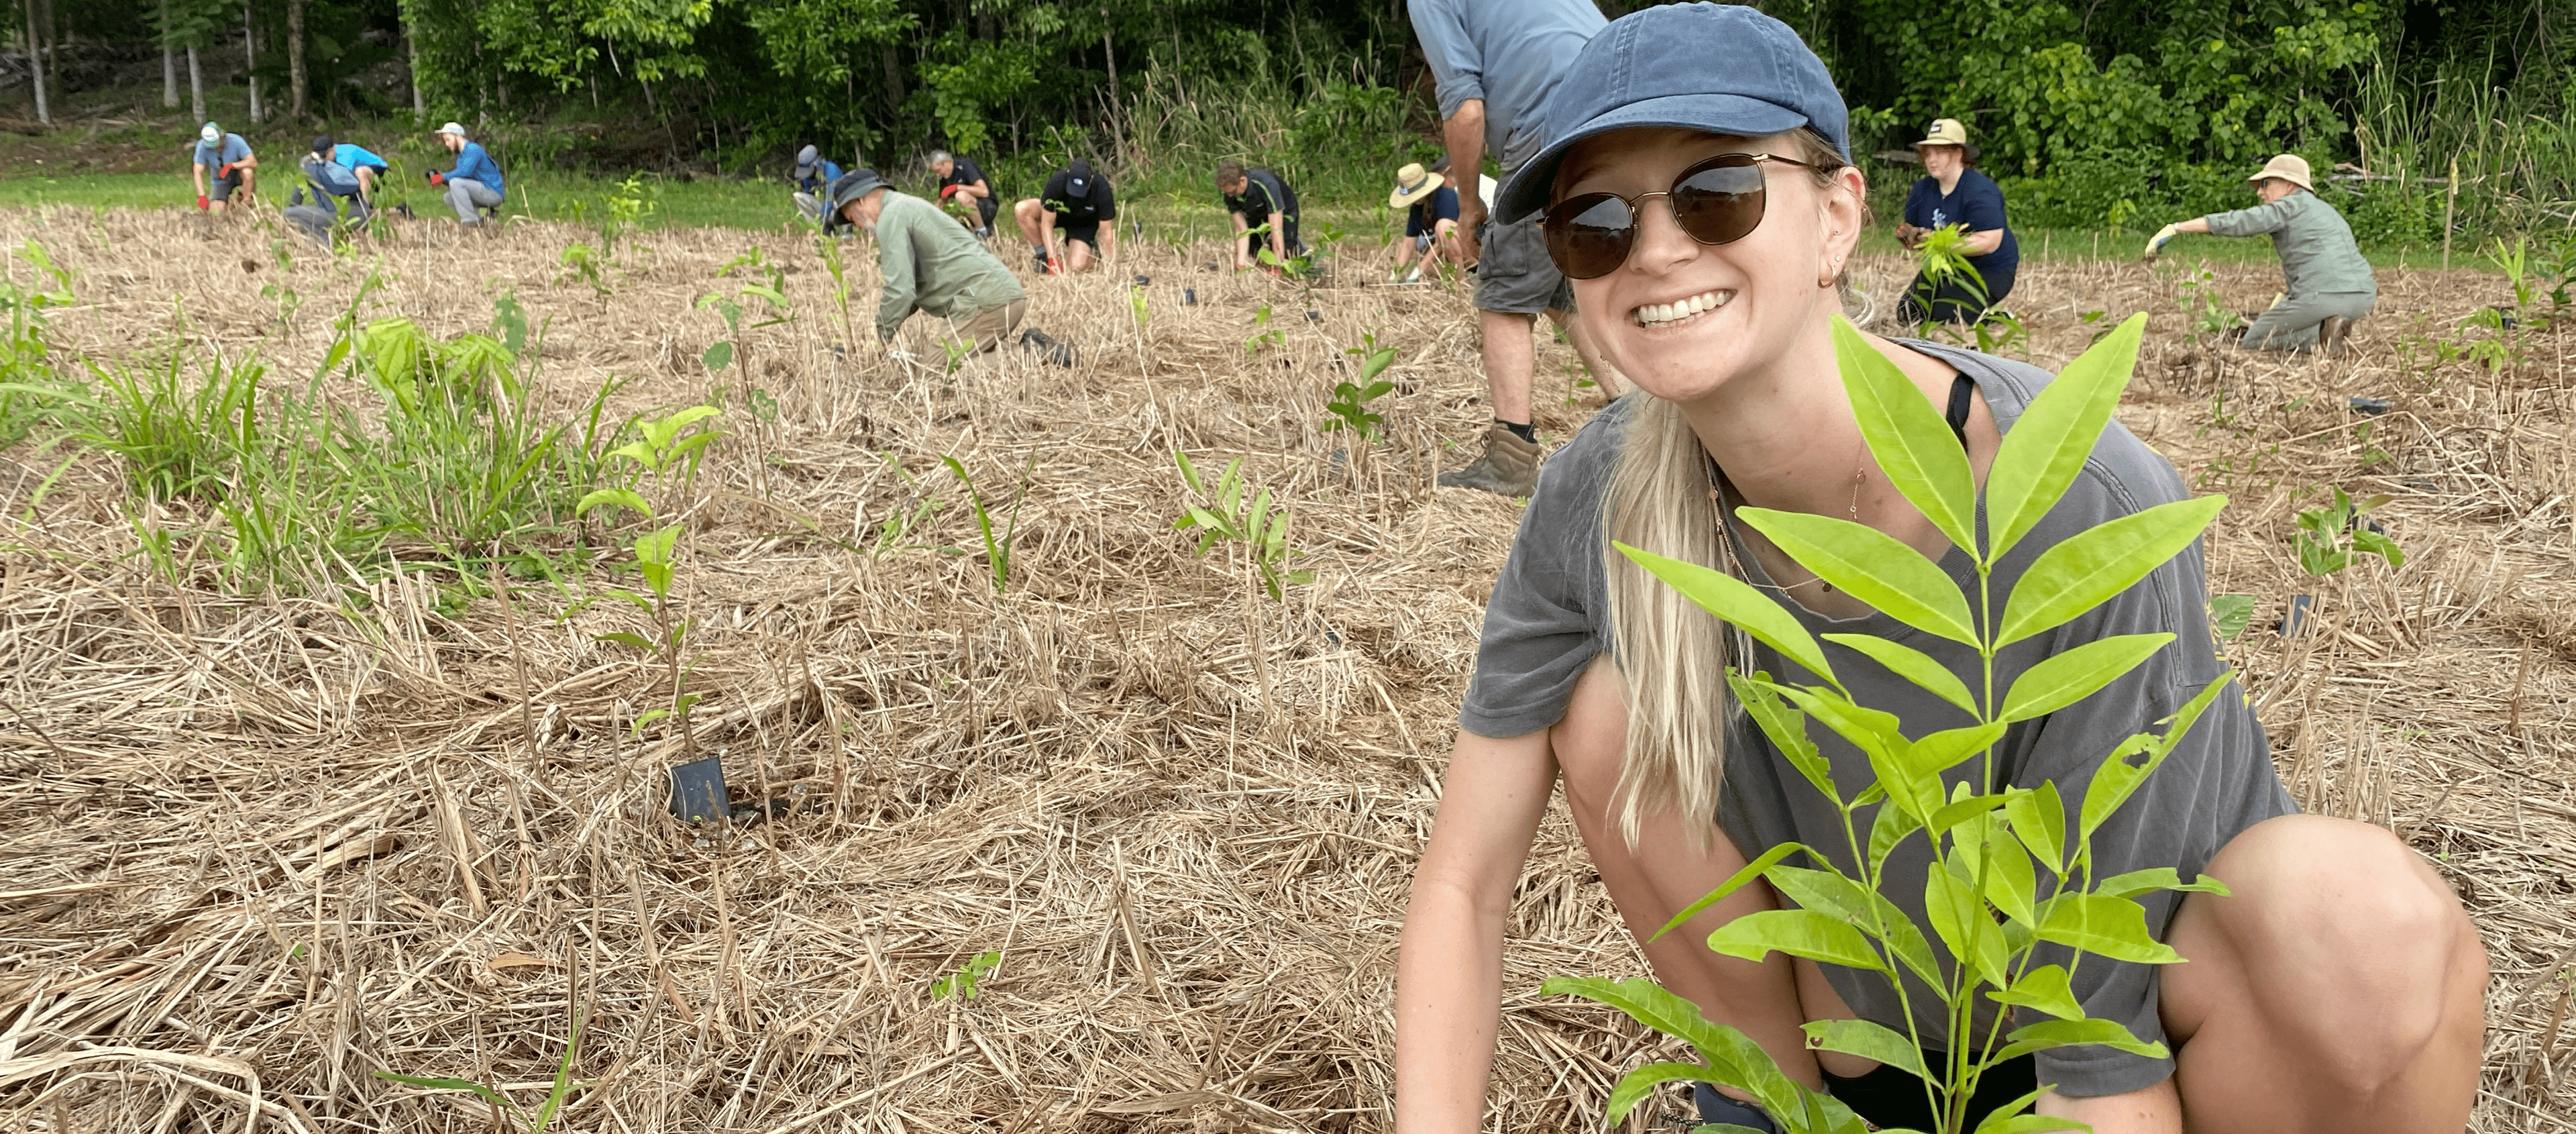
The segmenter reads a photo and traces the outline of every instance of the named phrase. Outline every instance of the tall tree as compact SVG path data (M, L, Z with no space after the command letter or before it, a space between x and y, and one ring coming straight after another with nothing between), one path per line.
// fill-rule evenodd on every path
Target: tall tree
M175 108L179 106L179 97L176 73L176 57L167 33L170 22L169 0L161 0L159 8L160 26L163 30L161 41L163 80L162 107Z
M287 49L290 72L291 100L291 115L300 122L308 118L308 79L305 34L305 12L306 0L287 0Z
M37 117L39 122L48 125L52 124L47 87L37 23L35 0L24 0L26 27L26 37Z
M191 110L192 117L201 123L207 120L202 67L197 46L191 44L186 49L190 84Z
M247 85L249 117L254 124L263 120L263 109L260 93L259 77L256 68L256 41L253 28L251 7L246 3L243 8L243 32L245 47L245 66L248 73Z

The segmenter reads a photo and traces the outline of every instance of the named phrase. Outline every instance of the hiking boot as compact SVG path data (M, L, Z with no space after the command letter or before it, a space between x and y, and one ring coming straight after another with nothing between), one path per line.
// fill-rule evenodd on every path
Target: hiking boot
M2341 357L2346 351L2351 321L2338 316L2328 316L2319 324L2316 348L2319 354L2330 357Z
M1036 272L1043 275L1051 273L1052 263L1045 249L1035 249L1033 255Z
M1502 424L1496 422L1486 431L1484 452L1477 460L1465 468L1438 476L1439 486L1479 489L1507 497L1527 497L1535 490L1543 450L1536 443L1524 440Z
M1045 360L1058 366L1069 367L1075 365L1075 353L1070 345L1056 340L1036 328L1023 329L1019 337L1020 344L1025 348L1039 353Z

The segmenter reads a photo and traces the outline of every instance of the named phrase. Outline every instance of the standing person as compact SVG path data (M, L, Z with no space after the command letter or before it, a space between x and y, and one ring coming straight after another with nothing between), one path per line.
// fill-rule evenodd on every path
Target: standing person
M1907 249L1918 249L1933 230L1952 225L1962 225L1967 232L1958 249L1977 276L1975 283L1955 276L1935 282L1919 271L1899 305L1899 317L1910 326L1930 321L1975 325L2011 292L2018 266L2018 241L2008 226L2004 196L1993 179L1976 168L1978 148L1968 143L1964 125L1956 119L1935 119L1923 140L1912 144L1927 172L1910 189L1895 236Z
M1427 170L1418 163L1409 163L1397 171L1395 189L1390 193L1389 208L1406 209L1405 238L1396 244L1396 261L1389 280L1412 283L1437 262L1443 250L1451 247L1458 224L1459 196L1440 171ZM1417 253L1422 258L1419 265L1411 264Z
M468 140L460 123L449 121L435 133L443 145L455 157L454 168L444 173L433 171L428 174L430 185L443 187L446 199L456 213L461 224L470 229L488 233L496 230L479 227L484 223L480 209L499 207L506 199L501 170L480 144Z
M1551 136L1501 193L1498 218L1543 214L1551 260L1578 283L1581 318L1638 391L1596 416L1548 465L1488 603L1473 676L1403 928L1394 1006L1395 1126L1409 1134L1469 1134L1480 1129L1503 983L1504 934L1533 839L1559 783L1594 867L1660 984L1761 1046L1791 1079L1832 1093L1879 1127L1932 1128L1922 1084L1905 1071L1807 1045L1804 1024L1849 1017L1907 1030L1907 1008L1886 972L1775 956L1744 962L1704 947L1712 930L1783 900L1759 878L1650 944L1657 928L1769 850L1796 840L1855 876L1846 823L1870 830L1878 803L1841 813L1727 694L1726 672L1806 673L1768 645L1732 646L1729 629L1626 558L1613 541L1715 567L1774 595L1804 635L1843 630L1908 641L1919 662L2003 690L2036 665L2137 632L2164 640L2145 664L2069 707L2013 723L1991 754L1996 777L2014 786L2081 785L2226 671L2208 629L2203 555L2196 541L2103 607L1992 657L1918 631L1821 581L1734 515L1742 506L1851 519L1939 564L1971 604L1980 579L1871 459L1835 359L1841 281L1866 221L1866 180L1848 161L1847 110L1824 66L1787 26L1751 8L1699 3L1650 7L1623 17L1588 45L1545 110ZM2074 1002L2174 1051L2168 1059L2097 1046L2045 1049L1987 1075L2099 1134L2421 1134L2462 1128L2478 1093L2486 966L2479 935L2440 876L2384 827L2295 813L2250 702L2222 690L2131 799L2094 833L2090 877L2156 868L2219 878L2233 894L2155 892L2144 899L2149 930L2190 962L2160 968L2087 955L2071 974ZM2050 375L2030 365L1927 342L1864 338L1949 425L1979 478ZM2110 425L2055 508L1995 568L1998 596L2093 526L2190 495L2177 470L2121 425ZM1829 634L1822 647L1855 703L1895 715L1917 737L1968 717ZM1924 926L1930 859L1924 839L1891 847L1884 900ZM1871 759L1838 733L1803 722L1817 759L1848 794L1872 779ZM1777 1130L1757 1107L1703 1091L1701 1120ZM1915 1019L1935 1046L1950 1042L1938 1007ZM1945 772L1941 792L1984 771L1974 759Z
M2245 332L2241 345L2250 350L2303 350L2320 345L2327 353L2339 353L2348 327L2375 307L2376 280L2346 221L2331 205L2314 195L2309 163L2294 154L2279 154L2248 178L2263 203L2252 208L2211 214L2163 227L2148 243L2146 254L2151 259L2178 233L2207 233L2225 236L2270 235L2284 272L2286 297L2261 314Z
M979 239L989 238L998 207L998 202L983 172L975 162L941 150L931 152L929 164L941 187L940 197L943 204L955 197L970 198L979 219L975 235Z
M988 352L1019 326L1027 310L1026 294L1020 283L991 251L936 206L923 199L895 191L874 171L861 167L846 174L832 185L826 232L853 225L874 234L883 288L875 324L880 340L890 347L904 322L916 311L947 319L954 334L968 343L970 354ZM1051 358L1070 366L1071 353L1032 329L1021 337L1026 345L1056 348Z
M1221 162L1216 175L1222 206L1229 214L1234 232L1240 239L1234 264L1238 270L1259 265L1258 252L1266 246L1281 263L1306 252L1298 233L1299 207L1295 193L1275 172L1265 169L1248 169L1238 162ZM1259 235L1250 230L1267 225Z
M203 124L192 153L192 181L200 211L222 216L232 196L237 192L247 197L256 197L257 157L240 135L224 131L217 123L210 121Z
M1499 160L1506 181L1536 153L1542 140L1541 108L1582 46L1606 24L1591 0L1411 0L1411 20L1435 77L1450 170L1458 177L1480 175L1488 153ZM1494 420L1485 433L1483 454L1465 468L1440 475L1437 483L1522 498L1534 489L1541 455L1531 412L1536 358L1531 332L1540 311L1566 334L1581 360L1611 398L1620 387L1580 324L1569 323L1574 295L1549 261L1534 217L1515 224L1489 224L1483 200L1462 199L1459 226L1460 263L1479 263L1474 305L1480 313L1481 349Z
M797 187L791 197L801 213L811 220L820 221L824 219L826 195L831 185L842 177L845 170L841 166L821 156L816 146L807 144L797 154L791 178Z
M337 142L329 135L321 135L314 140L312 154L324 163L339 166L350 171L357 184L356 198L371 208L376 188L391 170L387 160L353 143Z
M1023 199L1014 205L1015 218L1024 237L1034 246L1038 270L1052 274L1087 270L1096 258L1102 264L1114 263L1116 248L1116 209L1114 193L1107 179L1096 174L1087 160L1078 158L1049 178L1039 198ZM1061 232L1065 246L1059 249L1055 238Z

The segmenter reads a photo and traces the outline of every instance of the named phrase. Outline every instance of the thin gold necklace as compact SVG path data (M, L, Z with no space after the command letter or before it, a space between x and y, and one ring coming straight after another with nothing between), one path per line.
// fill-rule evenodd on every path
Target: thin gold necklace
M1810 584L1821 584L1821 593L1832 593L1834 589L1830 583L1824 583L1820 576L1785 585L1756 582L1749 578L1734 550L1732 535L1728 525L1729 508L1724 493L1722 471L1713 456L1706 455L1711 497L1719 512L1717 533L1726 569L1731 576L1755 586L1784 594ZM1853 522L1859 522L1857 507L1858 494L1865 479L1866 441L1856 459L1851 497L1847 507L1848 518Z

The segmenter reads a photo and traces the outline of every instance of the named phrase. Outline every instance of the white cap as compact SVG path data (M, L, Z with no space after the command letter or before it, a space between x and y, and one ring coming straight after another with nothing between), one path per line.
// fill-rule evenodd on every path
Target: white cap
M200 143L208 145L213 145L221 142L225 133L217 123L210 121L202 125L199 135Z
M468 136L465 129L459 122L451 121L441 126L435 133L440 134L452 135L462 138Z

